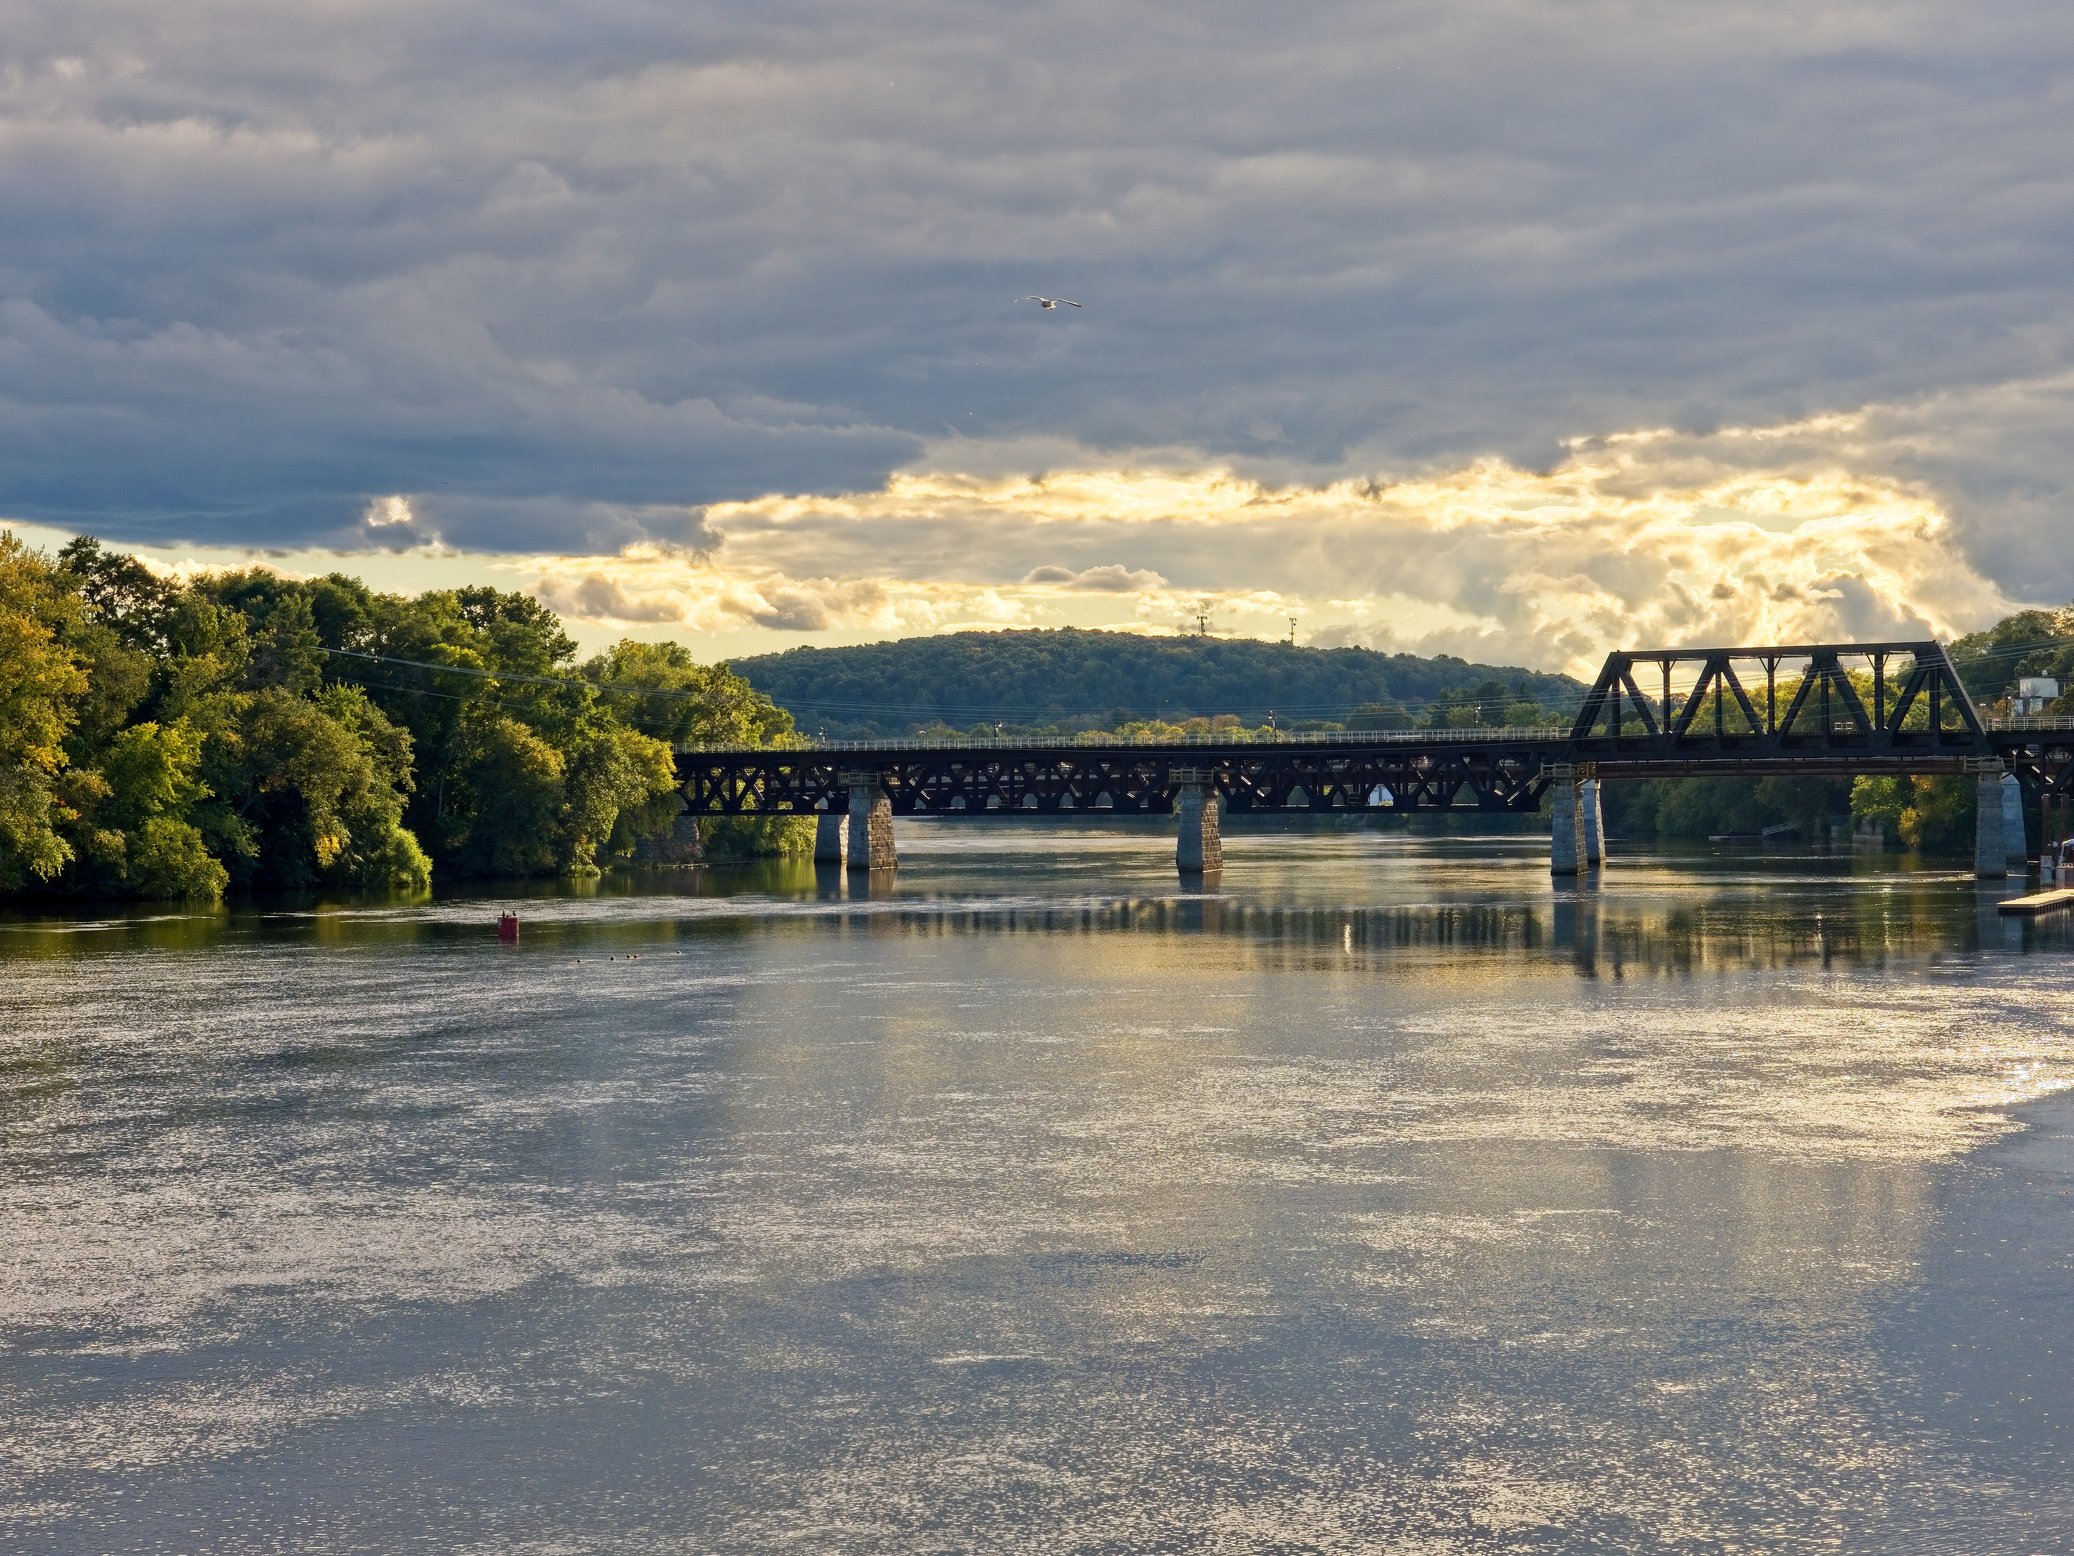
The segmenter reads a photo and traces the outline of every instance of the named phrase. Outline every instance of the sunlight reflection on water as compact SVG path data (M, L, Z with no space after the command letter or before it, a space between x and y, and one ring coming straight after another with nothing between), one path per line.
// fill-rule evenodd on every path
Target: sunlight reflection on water
M0 1402L0 1534L63 1550L155 1549L199 1528L220 1549L470 1549L1424 1549L1845 1546L1980 1549L2067 1518L2060 1428L2000 1455L1924 1426L1930 1383L1894 1340L1967 1310L1949 1259L1954 1197L2000 1181L1982 1149L2016 1127L2006 1109L2074 1084L2074 939L2063 925L2005 923L1967 881L1875 860L1621 859L1597 888L1554 891L1535 839L1440 840L1369 831L1234 835L1216 892L1179 891L1163 832L913 826L896 880L873 887L789 865L415 903L0 922ZM500 947L486 926L516 904L525 938Z

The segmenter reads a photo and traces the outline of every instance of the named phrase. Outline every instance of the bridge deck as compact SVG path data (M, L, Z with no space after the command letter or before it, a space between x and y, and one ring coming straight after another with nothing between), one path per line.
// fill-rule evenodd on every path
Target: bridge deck
M2074 719L2041 728L2033 721L1972 731L1906 732L1877 739L1841 731L1822 737L1765 735L1629 736L1617 742L1544 729L1415 731L1247 739L1203 738L1145 743L965 739L840 742L777 748L717 747L680 751L677 764L692 810L712 814L780 814L844 808L853 781L866 774L888 792L896 814L1156 813L1171 810L1180 782L1193 779L1215 787L1228 811L1395 811L1458 808L1516 812L1537 810L1554 769L1569 765L1607 779L1689 776L1843 776L1957 773L1990 761L2018 774L2032 792L2063 791L2074 765Z

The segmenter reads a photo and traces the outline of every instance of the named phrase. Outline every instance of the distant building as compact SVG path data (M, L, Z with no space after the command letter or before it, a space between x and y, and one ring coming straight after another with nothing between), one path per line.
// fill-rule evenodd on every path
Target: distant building
M2041 715L2060 696L2060 686L2056 679L2049 677L2024 677L2019 679L2011 711L2018 715Z

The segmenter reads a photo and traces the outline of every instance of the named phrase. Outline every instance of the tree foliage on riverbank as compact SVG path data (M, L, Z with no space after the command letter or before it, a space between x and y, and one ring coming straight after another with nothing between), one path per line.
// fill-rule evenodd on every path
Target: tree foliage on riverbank
M791 717L722 666L698 665L680 645L623 643L584 664L554 614L527 596L478 587L408 596L377 593L346 575L296 581L256 568L171 581L85 537L47 558L0 531L0 891L209 898L232 888L423 887L433 874L532 875L587 871L673 829L680 811L670 746L693 740L771 741L790 733ZM720 852L739 854L800 846L799 824L701 824Z

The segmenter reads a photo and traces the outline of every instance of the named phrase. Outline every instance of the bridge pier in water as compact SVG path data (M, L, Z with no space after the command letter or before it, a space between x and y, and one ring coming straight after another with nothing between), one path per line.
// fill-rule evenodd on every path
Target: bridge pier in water
M875 771L844 774L843 782L848 792L847 838L848 844L847 868L853 872L889 871L895 868L896 859L890 798Z
M1573 877L1600 867L1605 855L1603 817L1599 780L1595 777L1579 778L1575 765L1557 764L1550 769L1551 827L1550 874L1560 877Z
M1178 825L1176 862L1179 872L1185 876L1214 874L1221 871L1221 801L1209 773L1188 768L1174 773L1175 803Z
M1579 872L1581 833L1578 786L1574 766L1558 763L1552 768L1549 792L1551 800L1551 874L1558 877L1575 877Z
M2028 867L2029 853L2026 832L2026 810L2021 784L2016 775L2005 771L2001 779L2002 823L2006 863L2013 873L2025 873Z
M1578 788L1578 802L1580 841L1584 865L1588 868L1599 868L1604 858L1603 818L1599 780L1595 777L1583 779Z
M2002 776L1999 764L1984 764L1978 771L1976 786L1976 828L1975 873L1977 879L2003 879L2010 871L2004 807Z
M848 818L847 811L831 809L817 813L814 861L817 866L841 867L844 863Z

